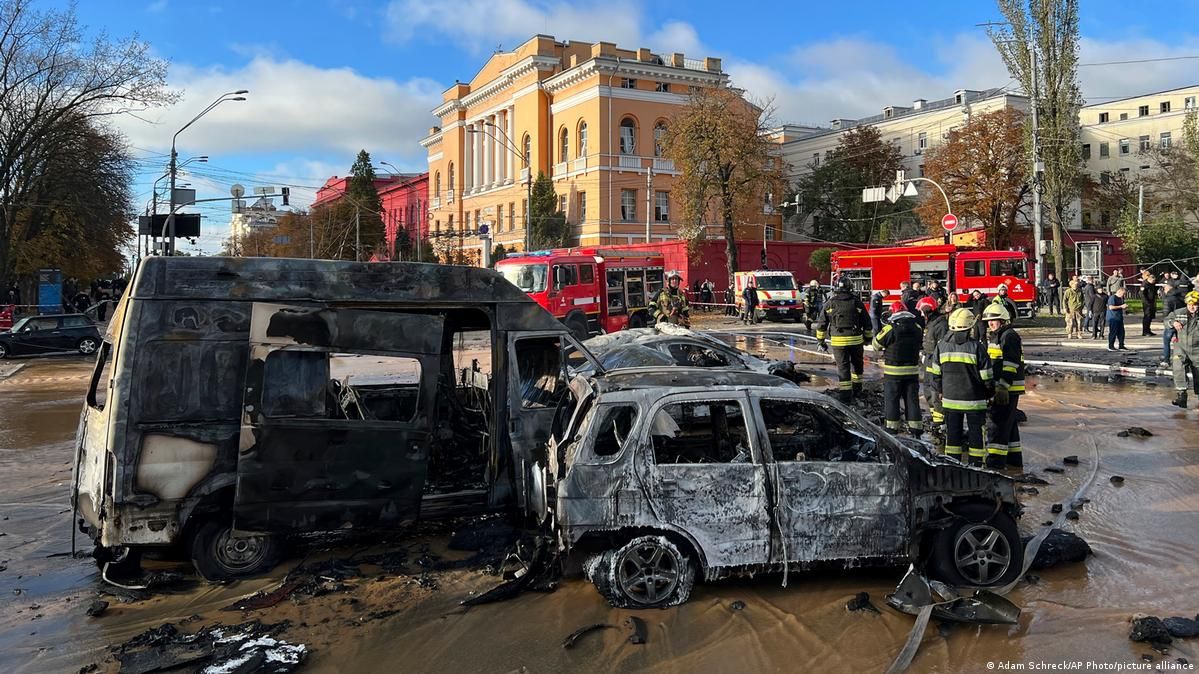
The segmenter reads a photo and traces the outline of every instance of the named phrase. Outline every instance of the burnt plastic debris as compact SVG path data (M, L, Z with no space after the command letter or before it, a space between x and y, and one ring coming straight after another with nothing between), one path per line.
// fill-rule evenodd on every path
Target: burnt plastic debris
M1199 614L1195 618L1175 617L1164 618L1162 621L1172 637L1177 638L1190 638L1199 637Z
M1138 437L1143 438L1152 437L1154 434L1150 431L1142 427L1134 426L1117 433L1117 437Z
M186 667L198 671L203 665L206 671L237 672L260 672L268 674L285 674L296 670L306 658L307 648L302 644L291 644L276 637L291 625L288 621L270 624L255 620L232 626L210 625L193 634L182 633L174 624L168 623L139 634L123 644L111 648L123 674L146 674L153 672L177 670Z
M1080 513L1076 510L1071 510L1066 513L1066 519L1074 521L1078 520L1080 517Z
M1143 642L1153 644L1169 645L1173 638L1164 622L1156 616L1149 616L1137 615L1132 618L1132 626L1129 635L1129 639L1135 642Z
M625 621L631 630L627 641L632 644L646 644L648 637L648 630L646 622L642 619L636 616L629 616Z
M104 614L109 606L109 602L97 599L91 602L86 610L86 615L90 617L99 617Z
M1078 455L1070 455L1063 458L1062 461L1064 465L1079 465L1080 461Z
M1109 478L1110 483L1114 485L1122 485L1125 481L1124 476L1114 475Z
M912 615L918 615L925 606L933 605L932 617L948 621L981 624L1017 624L1020 613L1020 608L1002 596L987 590L974 590L970 595L963 595L936 580L931 582L912 567L893 593L886 597L887 604L900 611Z
M1061 513L1063 509L1063 505L1060 503L1056 503L1051 506L1051 513L1056 514Z
M1053 529L1042 542L1033 561L1030 566L1031 571L1055 567L1063 564L1083 562L1093 552L1085 540L1073 533L1060 529ZM1026 545L1030 537L1022 539L1022 544Z
M563 648L568 649L573 648L580 639L588 634L604 629L616 629L615 625L603 623L596 623L581 627L573 632L564 639L562 643Z
M731 602L729 606L732 610L737 611L744 610L747 606L745 602L741 600L736 600Z
M1045 472L1050 473L1060 474L1065 472L1063 468L1055 466L1048 466L1043 469Z
M877 614L881 613L873 604L870 600L870 595L866 592L858 592L846 605L847 610L856 612L861 611L868 611Z

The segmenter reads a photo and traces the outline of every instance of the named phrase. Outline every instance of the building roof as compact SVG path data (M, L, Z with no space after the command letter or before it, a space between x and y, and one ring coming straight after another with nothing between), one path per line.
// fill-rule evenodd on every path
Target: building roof
M1179 87L1153 92L1143 93L1116 99L1108 100L1101 103L1089 103L1083 106L1084 109L1089 108L1096 108L1109 106L1116 103L1133 99L1166 94L1191 89L1199 88L1199 84L1186 85L1188 86Z

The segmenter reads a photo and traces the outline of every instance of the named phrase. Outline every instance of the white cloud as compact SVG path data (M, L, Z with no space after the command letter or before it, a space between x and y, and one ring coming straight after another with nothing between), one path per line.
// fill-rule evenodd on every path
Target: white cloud
M146 12L157 13L164 11L168 5L168 0L156 0L146 6Z
M1181 60L1086 67L1080 67L1080 80L1084 97L1089 104L1189 85L1199 84L1199 60ZM1194 55L1199 52L1199 36L1194 36L1170 45L1151 39L1141 39L1114 41L1102 41L1084 37L1080 43L1080 62L1085 63L1101 63Z
M136 147L168 152L171 135L222 93L248 88L247 101L223 103L178 136L180 152L211 154L215 164L219 155L277 152L344 156L349 164L360 148L400 165L423 163L424 152L417 142L436 121L429 111L441 101L442 84L421 77L402 81L364 76L348 68L321 68L293 60L280 60L260 55L238 70L173 66L168 81L185 91L184 98L175 106L141 115L154 124L123 116L118 124Z
M670 21L648 36L645 41L649 48L662 53L672 53L679 52L694 58L711 55L706 53L706 49L700 39L696 30L691 24L680 21Z

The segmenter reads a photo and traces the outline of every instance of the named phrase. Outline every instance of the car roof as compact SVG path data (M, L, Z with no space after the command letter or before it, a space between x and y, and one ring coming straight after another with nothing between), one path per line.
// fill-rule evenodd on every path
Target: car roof
M655 388L669 388L671 393L708 390L714 387L729 387L803 391L799 386L776 375L740 370L670 366L660 367L631 368L613 371L596 377L594 381L599 394L615 391ZM817 394L810 392L815 400Z

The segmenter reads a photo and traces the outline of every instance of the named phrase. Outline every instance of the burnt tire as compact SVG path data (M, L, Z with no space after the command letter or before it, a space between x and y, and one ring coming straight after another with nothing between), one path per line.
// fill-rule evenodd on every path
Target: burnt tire
M85 337L80 339L76 347L80 354L89 356L95 354L98 347L98 342L95 338L89 337Z
M92 555L100 571L110 580L120 581L138 578L142 573L141 565L142 553L141 549L128 547L110 548L97 544L93 550Z
M281 546L278 536L263 534L247 537L234 537L231 519L218 517L206 521L197 528L189 543L189 556L197 573L208 581L222 581L254 576L268 571L276 565L281 555Z
M581 316L576 314L567 318L564 323L571 334L575 339L581 342L586 340L589 335L586 319Z
M661 608L678 605L687 601L695 583L695 562L676 545L665 537L657 534L635 537L618 548L605 551L590 558L585 564L584 571L600 593L614 608Z
M996 512L994 506L982 504L967 504L956 509L956 516L951 524L937 533L934 539L929 571L934 578L955 587L992 587L1005 585L1013 581L1020 575L1023 565L1023 548L1015 520L1003 510Z

